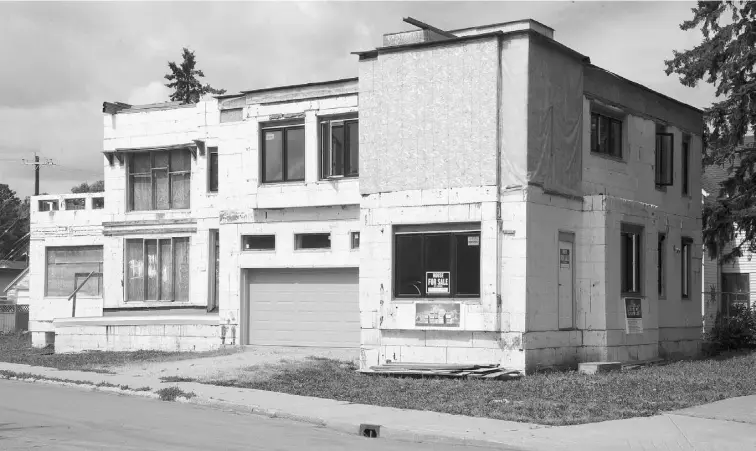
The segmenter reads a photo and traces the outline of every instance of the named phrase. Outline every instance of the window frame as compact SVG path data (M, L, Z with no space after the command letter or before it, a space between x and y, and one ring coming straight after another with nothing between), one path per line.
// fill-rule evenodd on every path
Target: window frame
M276 249L277 241L276 234L241 234L241 244L242 252L274 252ZM273 238L273 248L258 248L260 247L252 248L245 248L245 237L262 237Z
M681 238L681 246L680 250L681 258L681 298L686 300L691 299L692 281L691 282L692 274L692 250L693 240L690 238L685 236Z
M620 281L620 291L623 296L643 296L644 289L643 276L644 265L643 260L644 255L643 250L644 241L643 236L644 231L643 226L627 223L621 223L620 238L620 258L621 262L620 267L621 274ZM623 250L628 248L621 245L626 236L637 236L637 243L635 246L633 259L637 264L632 265L632 277L633 281L632 286L628 290L628 282L626 279L628 276L628 264L629 256L623 254Z
M207 192L213 194L217 194L219 190L219 154L217 146L212 146L207 148ZM213 188L213 154L215 161L215 185Z
M398 231L393 234L392 248L393 252L391 273L392 277L392 291L394 299L399 300L416 299L420 300L451 299L480 299L482 295L481 283L482 271L482 254L479 247L479 264L477 285L478 289L476 294L461 294L457 293L458 285L458 265L457 236L478 236L479 244L482 235L480 230L429 230L427 231ZM449 281L449 294L428 294L424 287L420 295L399 294L399 266L397 265L398 245L397 237L406 236L421 236L422 240L420 246L423 278L427 272L425 257L425 240L427 236L439 236L441 235L449 235L450 246L449 263L450 280ZM424 286L426 281L422 280Z
M666 299L667 275L666 263L667 245L666 246L667 236L665 233L659 233L657 240L657 281L658 295L659 299Z
M87 297L98 298L102 297L104 289L103 285L104 245L85 245L83 246L46 246L44 250L45 261L44 270L44 298L65 297L70 296L76 288L78 275L83 273L73 273L73 286L68 294L49 294L49 278L50 256L50 251L61 250L69 250L76 249L81 250L85 249L94 250L100 250L101 254L100 261L74 262L59 263L59 265L95 264L99 265L99 271L95 271L91 277L99 277L98 287L99 295L94 296L82 293L77 293L77 297ZM88 272L84 274L85 278L90 273Z
M269 124L261 125L260 130L260 180L261 184L268 184L304 182L307 174L306 159L307 148L306 141L306 133L305 124L301 122L296 123L282 124ZM267 181L265 174L266 164L265 133L268 131L281 131L282 137L281 157L282 165L282 176L281 180L277 180ZM287 131L301 129L304 133L304 168L302 178L290 179L288 176L288 154L287 150L288 144L287 135Z
M623 132L624 121L615 117L603 113L599 111L590 111L590 129L589 144L591 153L597 155L622 160L624 156L624 151ZM608 127L609 135L607 139L607 143L612 142L614 133L612 123L618 123L619 136L617 140L619 143L619 155L613 154L611 148L602 150L600 133L602 121L608 121ZM593 121L596 117L596 144L594 147Z
M360 232L358 231L351 231L350 234L350 249L353 250L359 250L360 246ZM355 243L356 241L356 245L355 247Z
M185 240L187 248L187 257L189 268L191 268L191 237L187 236L157 236L155 237L143 237L125 238L123 242L124 258L123 276L125 281L123 285L123 298L125 303L148 303L152 304L157 303L189 303L191 296L191 276L188 281L187 292L187 298L184 300L176 300L176 293L177 287L176 274L178 267L176 260L175 243L176 240ZM141 241L142 257L142 286L143 299L129 299L129 285L128 278L129 264L127 255L128 243L131 241ZM162 279L159 277L162 252L161 247L161 242L170 240L172 299L159 299L161 297ZM156 241L156 257L158 268L157 287L158 299L151 299L147 299L148 287L149 280L148 275L148 262L147 241Z
M127 160L127 212L133 212L158 211L181 210L191 210L191 205L192 155L188 148L179 149L154 150L142 152L129 152ZM157 209L156 181L155 172L164 168L155 168L155 156L160 153L164 153L168 155L168 166L166 171L167 183L168 203L169 207L166 209ZM134 189L133 176L149 174L151 198L151 208L147 209L134 209ZM179 208L174 207L173 184L173 179L172 175L182 175L188 173L189 179L186 196L187 200L187 207ZM171 153L176 150L185 152L188 156L189 168L185 170L172 171L172 158ZM133 167L136 155L149 154L150 166L149 172L133 172Z
M657 131L655 135L655 185L657 189L664 189L665 186L674 186L674 134L672 133ZM664 158L663 151L664 150L660 145L661 141L658 139L668 137L670 141L668 163L668 168L664 167L665 161L668 160ZM667 169L667 171L662 170Z
M318 123L318 146L320 166L320 171L319 179L326 180L346 178L359 178L359 118L356 113L340 115L320 117ZM332 148L332 129L334 124L341 124L344 128L344 149L342 157L342 174L332 174L333 149ZM356 124L358 133L357 142L357 168L356 172L349 172L351 160L348 131L348 124Z
M294 233L294 251L330 251L333 247L333 234L330 232L304 232L300 233ZM328 236L328 247L301 247L301 238L307 236Z
M744 303L740 296L746 295L745 302L751 306L750 278L750 273L723 273L721 275L721 288L720 311L729 316L732 305ZM729 287L732 285L725 282L727 277L739 278L745 276L747 291L743 292L737 291L733 291L733 287ZM736 282L738 281L732 281L736 285L741 285Z
M683 139L682 144L682 189L682 196L690 196L690 143L689 139Z

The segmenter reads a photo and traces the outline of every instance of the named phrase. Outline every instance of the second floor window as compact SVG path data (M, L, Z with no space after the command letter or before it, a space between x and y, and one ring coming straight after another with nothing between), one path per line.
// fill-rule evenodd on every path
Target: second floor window
M296 181L303 181L305 177L305 131L302 125L271 128L262 129L262 183Z
M689 145L689 141L684 141L682 144L682 183L682 195L689 195L689 178L690 180L689 172L690 158Z
M673 184L673 135L669 133L656 133L655 158L655 182L657 186L668 186Z
M351 119L325 120L321 122L321 153L322 169L321 178L342 177L358 177L359 157L359 144L358 121L356 117Z
M622 123L620 120L596 113L591 113L591 152L603 154L619 158L622 158Z
M217 192L218 190L219 175L218 160L218 147L208 147L208 192Z
M157 151L132 154L129 159L129 210L153 210L186 209L190 208L190 152L186 149L173 149L169 151Z

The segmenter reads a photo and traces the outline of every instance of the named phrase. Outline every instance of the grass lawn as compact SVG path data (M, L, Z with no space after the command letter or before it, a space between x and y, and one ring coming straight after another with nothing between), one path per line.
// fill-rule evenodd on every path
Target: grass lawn
M5 362L57 368L65 370L91 371L105 373L110 373L107 368L138 362L149 362L172 361L229 354L236 351L228 349L208 352L177 352L143 351L118 352L110 351L94 351L72 354L54 354L52 347L42 348L32 348L30 335L23 336L15 335L0 335L0 361Z
M365 375L357 373L355 364L325 359L311 359L307 361L283 363L274 368L250 367L233 375L199 382L334 399L356 403L440 412L548 425L568 425L653 415L663 412L707 403L731 397L756 394L756 379L753 372L756 367L756 352L702 360L680 362L600 375L588 376L574 372L538 374L511 381L460 380L432 378L420 379Z

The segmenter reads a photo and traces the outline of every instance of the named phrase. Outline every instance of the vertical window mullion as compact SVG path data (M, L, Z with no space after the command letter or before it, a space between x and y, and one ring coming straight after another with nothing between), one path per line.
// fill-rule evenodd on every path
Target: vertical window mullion
M171 266L172 270L170 275L172 284L171 282L172 289L171 296L173 302L176 298L176 286L177 284L175 279L176 267L177 262L175 260L175 250L174 248L175 238L170 238L171 247L170 251L171 253L170 257L172 262Z
M288 169L287 146L287 132L288 128L285 127L281 129L282 136L281 134L282 144L282 154L281 158L282 164L282 181L288 181Z
M344 121L344 148L342 164L343 170L343 176L348 176L350 172L350 146L349 125L349 121Z
M158 239L156 241L156 255L157 263L156 261L157 275L157 286L158 300L163 300L161 299L162 293L162 270L161 266L162 262L161 251L161 244L160 246L162 240Z
M146 247L146 240L142 238L142 247L143 279L143 291L144 295L142 296L144 301L148 300L147 297L148 289L147 284L148 286L148 261Z
M456 238L457 234L451 232L450 237L450 255L451 261L449 266L451 270L450 279L450 291L449 296L452 297L456 296L457 284L458 271L457 270L457 242Z

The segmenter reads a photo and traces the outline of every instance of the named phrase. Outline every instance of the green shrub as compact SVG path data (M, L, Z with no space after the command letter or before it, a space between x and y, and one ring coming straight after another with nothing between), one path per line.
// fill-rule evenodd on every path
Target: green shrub
M752 348L756 346L756 309L752 309L748 307L739 305L732 305L729 316L718 313L711 331L706 336L707 340L719 350L730 350Z

